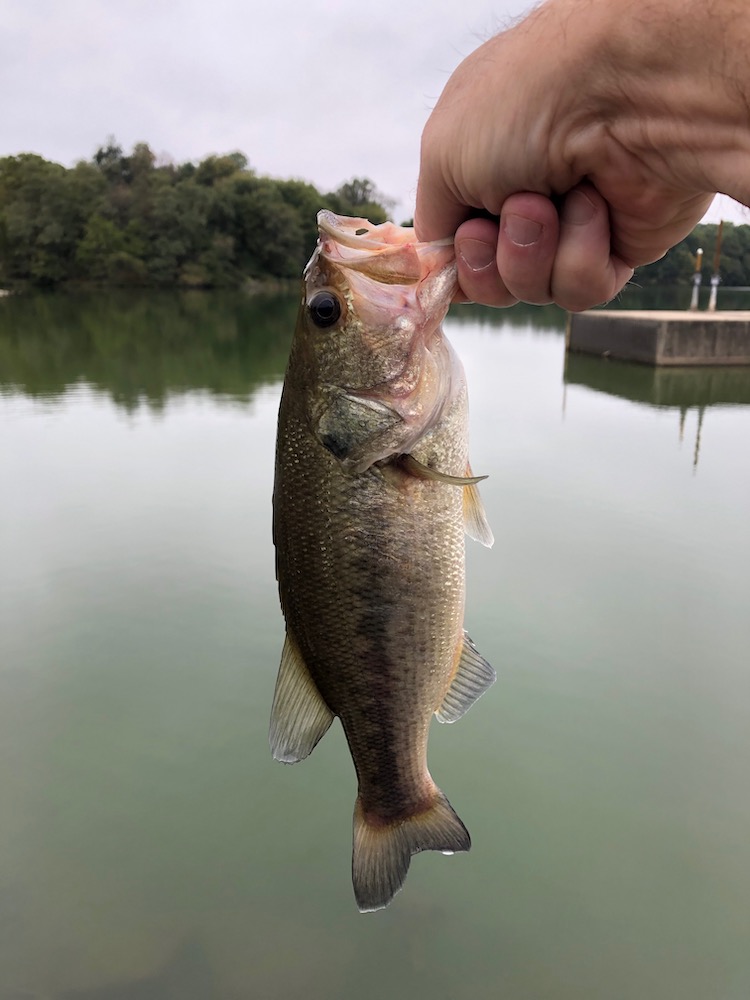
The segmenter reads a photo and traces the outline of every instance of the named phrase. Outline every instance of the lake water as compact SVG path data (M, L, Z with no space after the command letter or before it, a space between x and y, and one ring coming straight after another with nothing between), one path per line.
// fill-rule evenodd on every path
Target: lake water
M432 726L430 768L473 834L469 855L415 857L405 889L385 912L358 914L349 884L354 772L338 723L306 762L288 768L270 760L266 726L284 631L274 581L270 506L276 409L295 310L294 299L197 294L10 298L0 301L0 1000L465 1000L748 1000L750 989L750 370L664 371L564 355L563 316L554 309L456 309L446 327L467 368L472 400L472 458L497 542L491 551L469 542L467 629L499 674L495 686L456 727Z

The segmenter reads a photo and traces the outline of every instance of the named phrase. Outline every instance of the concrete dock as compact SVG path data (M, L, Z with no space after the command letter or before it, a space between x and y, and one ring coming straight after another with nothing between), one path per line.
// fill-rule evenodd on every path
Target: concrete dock
M597 309L569 315L566 333L566 350L654 365L750 365L750 311L689 312Z

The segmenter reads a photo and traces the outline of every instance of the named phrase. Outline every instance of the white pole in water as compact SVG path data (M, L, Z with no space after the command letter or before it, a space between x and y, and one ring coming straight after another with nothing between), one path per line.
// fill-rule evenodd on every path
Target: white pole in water
M707 305L707 310L712 312L716 311L718 288L720 281L720 276L717 274L713 274L710 280L711 288L708 306Z
M698 248L695 257L695 266L693 276L693 286L689 310L693 311L697 311L699 302L699 294L702 278L702 271L701 271L703 252L703 248Z
M714 257L713 268L713 272L710 280L711 284L711 289L709 301L707 309L712 312L716 311L718 288L720 281L720 275L719 271L723 225L723 219L719 224L717 235L717 240Z

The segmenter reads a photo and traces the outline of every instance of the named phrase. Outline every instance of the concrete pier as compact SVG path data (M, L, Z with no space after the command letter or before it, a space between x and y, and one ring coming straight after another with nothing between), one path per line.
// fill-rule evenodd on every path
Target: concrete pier
M566 334L567 350L653 365L750 365L750 311L689 312L597 309L569 315Z

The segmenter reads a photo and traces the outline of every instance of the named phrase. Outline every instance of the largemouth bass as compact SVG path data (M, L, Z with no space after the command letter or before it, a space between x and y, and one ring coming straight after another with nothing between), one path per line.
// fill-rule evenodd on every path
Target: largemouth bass
M278 584L287 631L272 709L270 742L274 758L291 764L308 756L336 716L340 718L357 773L352 872L356 901L361 911L385 907L404 882L412 855L423 850L467 851L470 835L429 773L426 753L432 713L442 722L455 722L495 680L494 672L464 632L464 530L488 546L493 542L468 460L467 389L462 366L440 327L456 288L455 252L450 242L417 243L412 229L336 216L325 210L318 215L319 243L304 273L303 295L280 403L274 493L274 534Z

